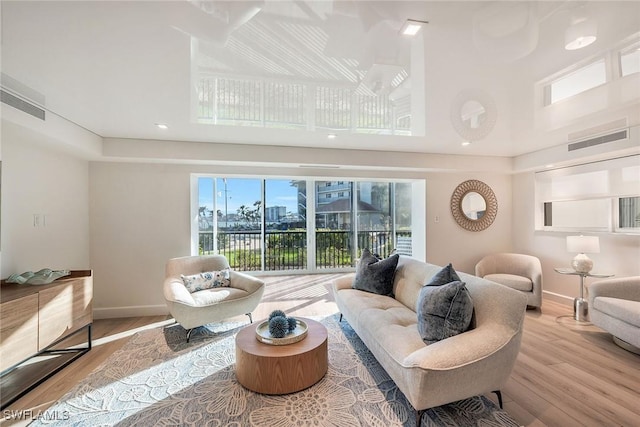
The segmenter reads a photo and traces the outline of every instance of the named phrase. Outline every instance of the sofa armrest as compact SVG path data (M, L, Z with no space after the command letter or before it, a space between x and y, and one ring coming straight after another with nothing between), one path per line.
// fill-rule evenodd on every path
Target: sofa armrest
M640 301L640 276L635 276L631 277L625 277L606 279L594 282L588 285L589 297L590 302L593 303L593 299L599 296L623 299L627 300Z
M404 359L403 364L407 367L418 367L428 370L446 370L464 366L488 358L512 342L523 330L515 331L508 327L493 323L482 328L477 328L426 346L415 351ZM494 361L498 365L504 365L510 361L498 358Z
M351 289L355 275L355 273L350 273L335 279L333 281L332 279L332 284L334 291L338 291L344 289Z

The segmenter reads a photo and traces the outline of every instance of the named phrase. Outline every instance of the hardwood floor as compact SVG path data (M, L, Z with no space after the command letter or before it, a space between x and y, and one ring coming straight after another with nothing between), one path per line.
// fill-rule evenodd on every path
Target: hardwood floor
M503 390L504 406L508 413L524 426L640 426L640 357L620 348L613 343L609 334L592 325L578 323L572 319L571 308L545 299L542 310L527 311L521 350L511 377ZM119 348L139 329L161 326L173 321L162 316L119 319L96 320L93 329L94 344L92 350L4 410L0 421L1 425L18 425L28 423L25 419L44 411ZM282 309L291 315L308 316L335 314L337 309L332 297L330 281L341 274L326 274L310 276L266 276L267 288L262 302L254 314L254 320L264 319L274 309ZM20 410L27 411L20 419L11 418ZM246 320L246 316L238 316L238 320ZM487 396L497 402L493 394Z

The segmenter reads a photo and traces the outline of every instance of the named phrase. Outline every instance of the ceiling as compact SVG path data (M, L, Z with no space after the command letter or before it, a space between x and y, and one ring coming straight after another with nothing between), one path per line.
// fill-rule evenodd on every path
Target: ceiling
M542 129L531 119L537 104L536 83L562 70L617 47L640 34L640 1L571 2L399 1L182 1L2 1L2 87L103 137L278 145L506 156L515 156L566 142L566 131L576 130L576 123ZM564 50L564 32L581 15L597 19L599 37L594 44L575 51ZM415 39L398 33L406 19L428 22ZM473 132L467 128L474 119L486 124ZM480 104L464 103L472 98ZM635 109L640 99L632 99Z

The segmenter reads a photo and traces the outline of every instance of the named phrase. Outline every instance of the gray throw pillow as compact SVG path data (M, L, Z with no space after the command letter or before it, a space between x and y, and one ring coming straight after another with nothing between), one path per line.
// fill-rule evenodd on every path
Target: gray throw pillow
M457 273L454 269L451 263L444 267L437 273L436 273L426 285L427 286L438 286L453 282L454 281L461 281L461 280Z
M458 280L439 286L432 285L423 287L420 292L417 304L418 330L423 341L428 345L466 331L470 326L473 313L473 302L464 282Z
M393 255L385 259L381 260L372 254L368 249L364 249L361 257L356 269L356 274L351 288L382 295L389 296L393 296L393 284L395 273L399 258L398 254Z

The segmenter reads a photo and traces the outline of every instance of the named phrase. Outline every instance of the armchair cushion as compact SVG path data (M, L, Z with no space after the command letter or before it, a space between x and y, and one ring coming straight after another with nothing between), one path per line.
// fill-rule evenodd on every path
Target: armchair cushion
M636 301L617 298L605 297L599 297L594 299L593 307L609 316L632 325L640 325L640 301Z
M527 277L520 276L511 274L497 273L495 274L489 274L484 276L485 279L490 280L509 287L521 291L528 292L532 292L533 288L533 284L531 280Z
M183 280L185 286L191 293L207 289L222 287L230 287L230 269L227 268L219 271L212 271L189 275L181 275L181 279Z

